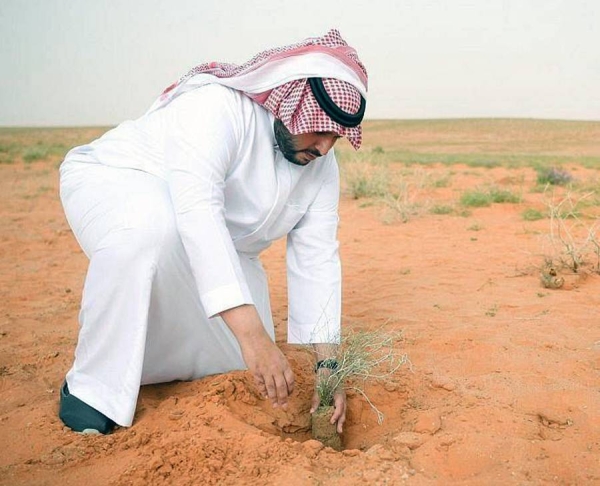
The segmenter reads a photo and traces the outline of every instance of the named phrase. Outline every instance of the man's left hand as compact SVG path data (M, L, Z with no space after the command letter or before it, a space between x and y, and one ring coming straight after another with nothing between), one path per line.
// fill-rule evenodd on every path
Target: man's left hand
M343 432L343 426L345 422L347 405L346 394L343 388L334 394L334 412L330 421L331 425L337 423L337 431L339 435ZM320 404L320 400L317 391L314 392L310 412L312 414L316 411Z

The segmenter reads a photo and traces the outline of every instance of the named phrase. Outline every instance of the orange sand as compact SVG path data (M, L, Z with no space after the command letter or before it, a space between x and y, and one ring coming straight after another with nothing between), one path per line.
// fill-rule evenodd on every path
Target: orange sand
M363 398L350 392L344 452L335 452L308 438L309 408L313 374L303 351L281 344L297 375L298 386L287 412L272 409L268 403L259 399L248 373L238 372L191 382L143 387L134 425L106 437L80 436L64 428L57 417L57 391L71 362L77 335L78 304L87 263L64 220L57 195L56 167L43 163L0 165L0 287L2 306L0 318L0 484L73 485L136 484L277 484L298 485L407 484L411 485L450 484L600 484L600 276L592 273L585 278L567 275L565 289L547 290L538 281L548 219L529 223L520 216L525 207L541 207L542 194L524 191L525 202L471 210L471 216L419 214L406 223L383 224L381 206L361 207L361 202L345 197L341 207L340 241L344 267L344 313L346 326L380 326L403 330L404 340L400 349L412 362L386 383L368 386L369 397L386 416L382 426ZM455 202L463 190L487 181L499 184L518 179L531 188L535 175L532 169L478 169L456 166L423 168L432 177L454 172L448 187L423 191L421 200L439 203ZM279 344L285 342L286 291L283 241L269 250L263 259L272 285L272 302ZM581 169L578 174L597 178L597 172Z

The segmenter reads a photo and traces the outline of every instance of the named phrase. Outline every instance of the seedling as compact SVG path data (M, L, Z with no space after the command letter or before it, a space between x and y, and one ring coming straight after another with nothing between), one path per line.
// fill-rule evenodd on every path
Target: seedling
M400 333L388 333L382 329L370 330L351 331L341 337L333 355L328 357L328 366L320 369L317 375L316 390L319 396L320 404L319 408L314 412L312 420L312 433L314 438L321 441L325 444L339 450L342 446L341 439L336 431L336 426L329 423L334 410L334 397L339 390L353 390L359 393L369 404L377 415L378 423L382 423L383 415L376 407L364 391L364 385L368 382L383 380L389 377L408 361L406 355L399 355L394 346L400 339Z

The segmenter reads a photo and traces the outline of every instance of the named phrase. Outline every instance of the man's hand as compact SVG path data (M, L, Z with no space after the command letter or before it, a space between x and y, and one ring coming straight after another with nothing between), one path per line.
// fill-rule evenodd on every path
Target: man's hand
M337 431L339 435L343 432L343 428L346 418L346 408L347 410L346 394L343 388L340 388L334 395L334 412L330 421L331 425L337 423ZM315 390L312 401L310 412L312 414L316 411L320 404L319 394Z
M257 387L262 396L271 400L274 408L280 406L285 409L287 406L287 398L292 393L294 386L294 375L286 358L276 345L272 342L265 332L263 336L257 336L247 340L241 345L243 357L246 364L253 375Z
M240 345L244 361L254 378L256 386L264 398L269 398L275 407L287 408L287 398L294 390L294 375L286 358L273 341L269 337L264 328L255 307L250 305L244 305L222 312L220 315L234 334Z

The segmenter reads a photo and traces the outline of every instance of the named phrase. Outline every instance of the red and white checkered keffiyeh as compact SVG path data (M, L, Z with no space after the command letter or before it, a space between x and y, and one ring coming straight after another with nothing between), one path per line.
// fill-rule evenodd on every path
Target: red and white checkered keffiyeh
M260 53L242 65L215 62L202 64L194 68L178 81L166 89L151 110L163 106L181 93L209 83L218 83L241 91L263 106L282 122L292 134L319 132L334 132L347 138L356 150L361 146L362 131L360 126L349 128L336 123L322 110L313 94L307 79L311 77L320 77L328 94L338 107L347 113L354 114L358 112L362 96L366 98L367 86L367 73L355 50L344 41L337 30L333 29L322 37L310 38L297 44L270 49Z

